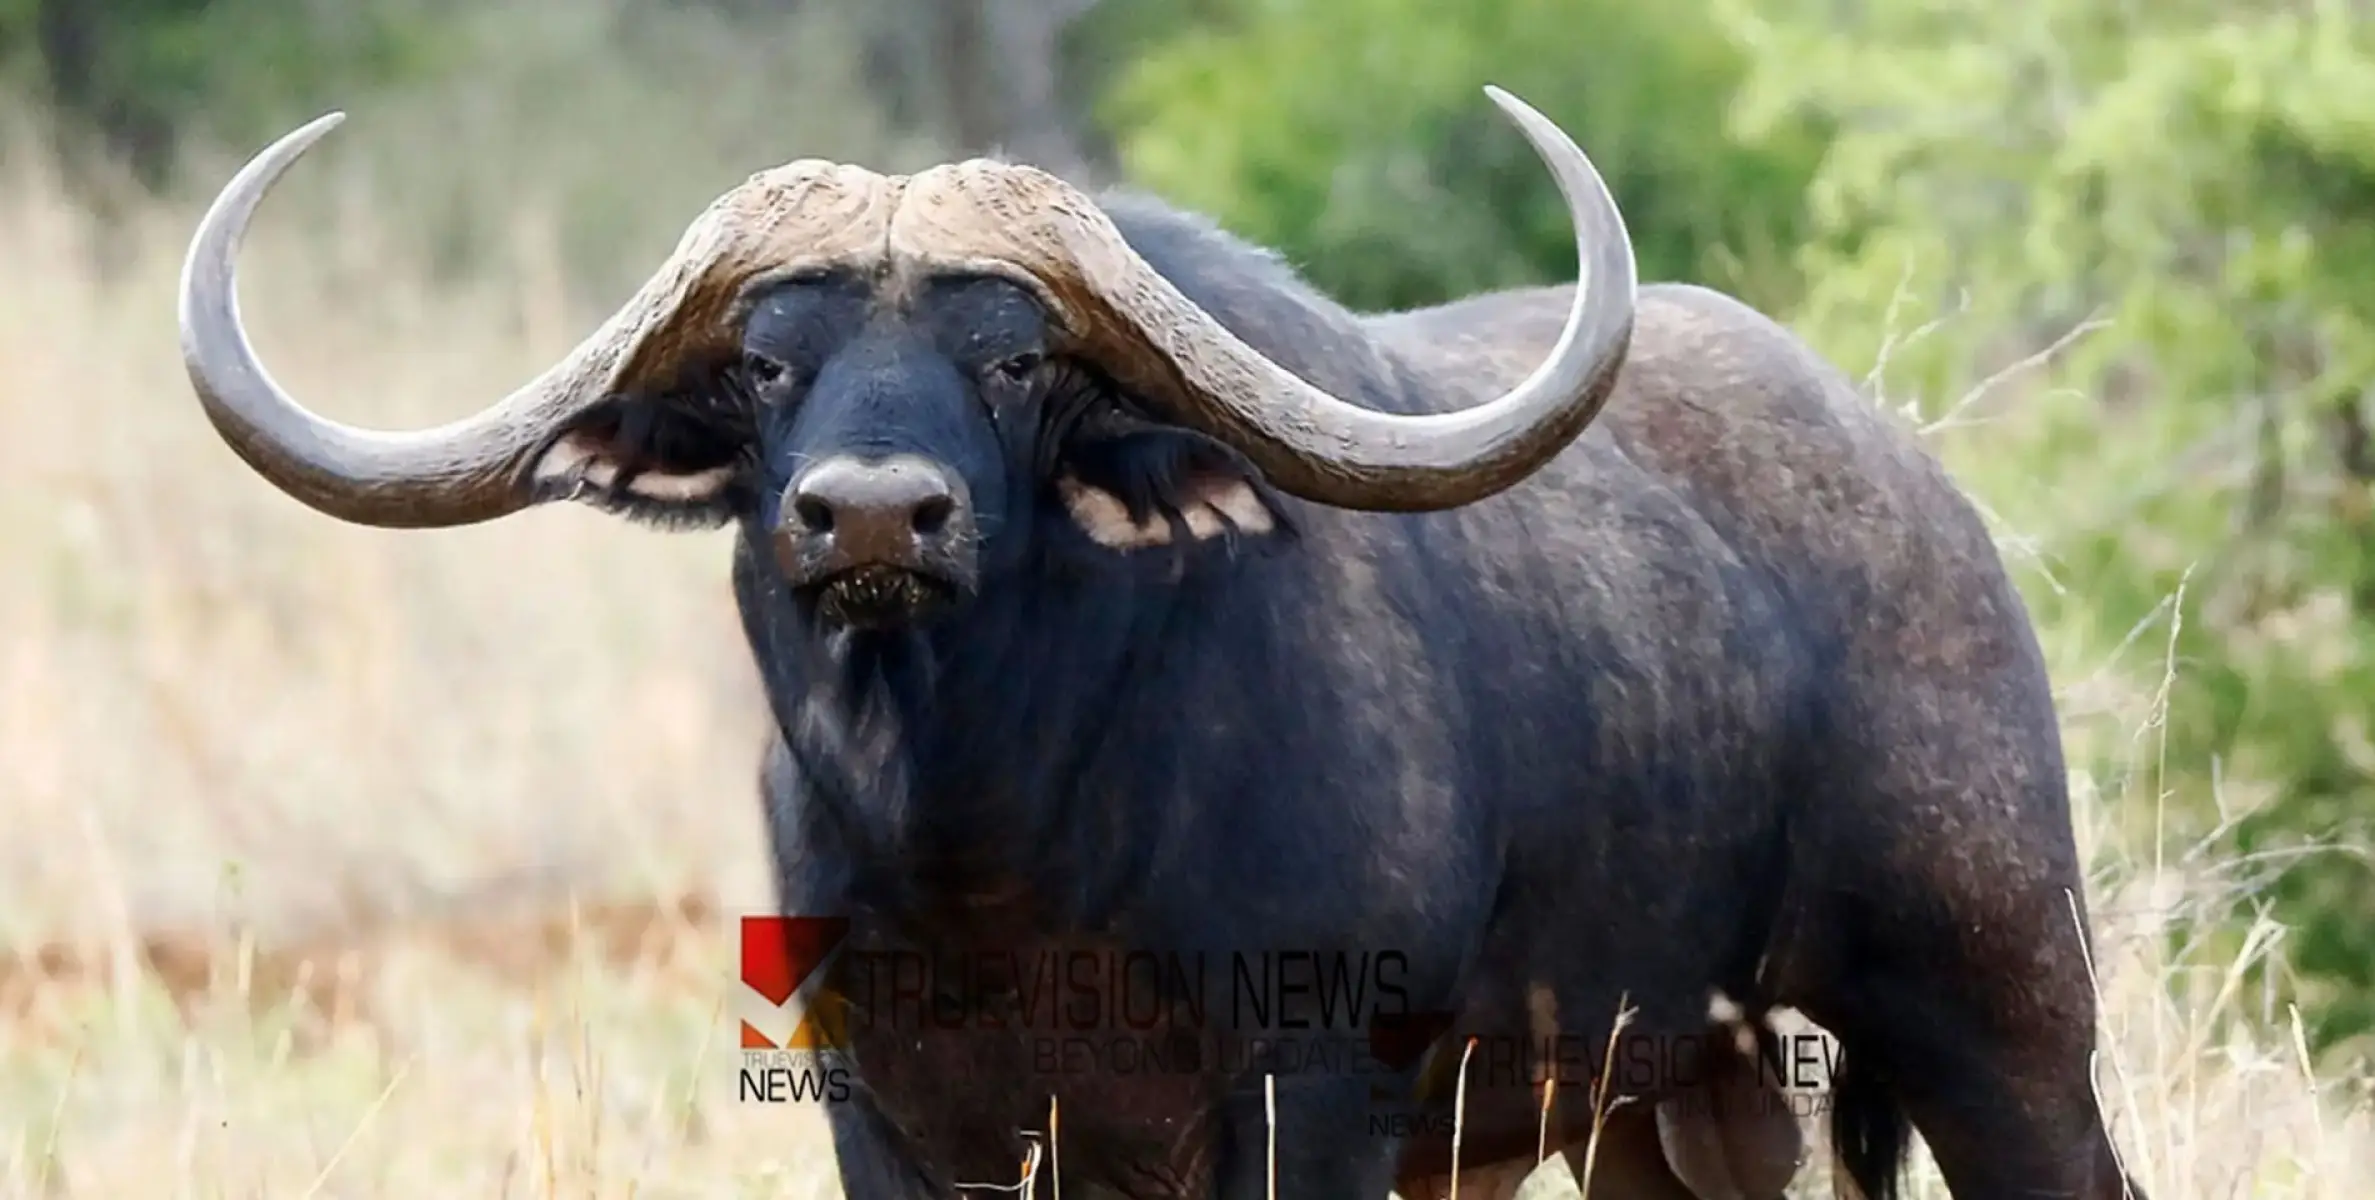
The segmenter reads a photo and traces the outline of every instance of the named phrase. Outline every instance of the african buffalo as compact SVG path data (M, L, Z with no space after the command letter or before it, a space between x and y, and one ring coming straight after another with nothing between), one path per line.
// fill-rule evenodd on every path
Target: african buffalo
M564 498L672 526L735 526L732 584L776 726L762 781L784 910L851 921L827 985L844 1023L825 1054L856 1083L828 1112L842 1182L853 1197L934 1195L1012 1179L1059 1101L1050 1176L1093 1194L1260 1197L1427 1197L1447 1191L1455 1109L1467 1195L1505 1198L1545 1145L1582 1159L1592 1070L1699 1038L1677 1067L1625 1083L1596 1148L1598 1196L1777 1198L1800 1158L1799 1126L1776 1100L1768 1010L1795 1008L1839 1037L1829 1124L1841 1175L1884 1197L1918 1128L1959 1200L2120 1196L2124 1182L2089 1083L2095 1012L2056 712L2026 612L1972 506L1921 447L1792 334L1733 299L1695 286L1639 286L1623 222L1594 167L1548 118L1488 88L1551 169L1571 209L1582 280L1380 316L1347 312L1273 256L1140 196L1088 197L1037 169L979 159L900 177L809 159L754 175L703 212L650 282L566 359L480 414L428 432L372 433L312 414L270 380L236 316L233 261L256 206L336 114L282 137L232 179L194 235L179 309L189 377L220 436L273 486L339 520L388 527L453 527ZM966 1055L985 1041L1019 1046L1027 972L954 970L994 954L1235 964L1156 976L1166 1070ZM1364 1053L1286 1062L1281 1038L1312 1023L1314 988L1285 986L1233 1008L1247 962L1378 964ZM954 1007L961 1030L856 1001L862 966L926 963L912 997ZM1625 1005L1624 1043L1546 1096L1553 1035L1605 1039ZM1075 1000L1119 993L1128 972L1067 986Z

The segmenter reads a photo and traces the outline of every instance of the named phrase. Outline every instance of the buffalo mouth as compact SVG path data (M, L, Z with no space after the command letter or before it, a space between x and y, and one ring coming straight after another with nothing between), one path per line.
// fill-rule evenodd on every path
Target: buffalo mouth
M810 587L820 617L833 624L856 629L885 629L926 621L953 606L960 599L961 589L955 580L931 572L885 564L866 564L842 570L820 579Z

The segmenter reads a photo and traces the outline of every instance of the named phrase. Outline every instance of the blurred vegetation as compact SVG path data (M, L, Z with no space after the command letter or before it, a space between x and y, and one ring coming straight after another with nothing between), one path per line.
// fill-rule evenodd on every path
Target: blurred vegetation
M0 0L0 64L19 76L30 75L64 120L68 147L81 135L94 136L102 148L125 161L144 183L162 183L171 171L180 139L195 133L249 140L296 105L314 104L329 90L429 73L437 67L443 25L453 12L443 0L378 0L365 4L312 3L301 0Z
M1747 63L1697 3L1651 6L1617 0L1471 0L1452 22L1432 0L1213 0L1210 17L1153 46L1121 74L1105 103L1131 176L1282 251L1341 299L1366 307L1403 307L1572 272L1574 238L1560 198L1532 149L1479 91L1484 82L1498 83L1560 122L1592 154L1624 209L1644 277L1709 282L1773 307L1789 300L1790 254L1803 229L1803 198L1822 149L1817 123L1771 125L1754 143L1735 136L1725 118Z
M1605 0L1474 0L1456 10L1409 0L590 0L555 6L528 0L0 0L0 88L47 107L74 153L124 163L142 188L210 191L223 159L332 104L371 122L335 143L447 269L463 272L537 237L588 295L611 301L640 278L704 201L751 170L800 155L850 158L888 169L1001 148L1085 179L1149 187L1282 250L1324 287L1360 307L1410 306L1489 286L1567 278L1574 258L1554 186L1478 89L1501 83L1568 127L1612 180L1650 278L1697 280L1738 292L1789 322L1918 423L1987 507L2023 579L2071 704L2073 765L2097 776L2142 771L2167 805L2118 814L2142 838L2175 837L2227 871L2234 906L2184 933L2216 942L2263 908L2291 929L2267 1006L2300 1002L2313 1045L2365 1054L2375 1013L2375 452L2365 385L2375 353L2375 30L2359 0L2036 0L1682 0L1659 8ZM2158 728L2093 728L2083 683L2106 677L2168 702Z
M1855 5L1739 2L1735 27L1759 63L1739 110L1744 126L1817 115L1841 128L1809 195L1817 231L1801 260L1810 283L1793 323L1845 365L1875 363L1889 334L1930 327L1890 349L1883 387L1919 398L1929 420L1973 424L1942 441L1963 479L1989 500L2041 568L2031 593L2039 622L2110 654L2184 588L2164 735L2154 732L2148 769L2165 773L2170 827L2231 860L2238 906L2267 906L2291 928L2289 952L2313 1045L2366 1037L2375 1026L2375 528L2375 458L2367 393L2375 348L2375 30L2357 4L2051 0L2017 7L1972 0ZM1974 384L2065 338L2066 349L1967 405ZM2157 677L2159 653L2133 665ZM2156 813L2128 813L2148 831Z

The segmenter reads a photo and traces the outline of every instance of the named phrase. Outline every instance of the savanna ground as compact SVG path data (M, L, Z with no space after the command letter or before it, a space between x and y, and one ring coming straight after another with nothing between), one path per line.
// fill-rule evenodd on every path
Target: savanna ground
M754 786L759 729L725 584L725 535L657 535L567 507L433 536L350 529L300 508L248 474L205 426L178 364L171 297L193 208L135 209L105 232L26 156L14 158L0 194L0 831L0 1186L19 1195L809 1195L835 1191L815 1110L740 1104L735 1095L733 915L767 905ZM2212 960L2166 936L2173 915L2224 902L2221 867L2185 846L2113 836L2113 809L2152 810L2158 694L2127 692L2088 662L2056 661L2072 710L2120 714L2138 769L2108 794L2078 777L2079 830L2101 868L2096 906L2105 1015L2102 1097L2133 1170L2161 1198L2361 1198L2375 1175L2375 1117L2359 1082L2319 1077L2241 970L2281 940L2271 925ZM459 414L532 373L591 326L547 254L549 227L523 214L506 259L461 282L430 282L358 201L307 222L279 204L246 260L246 309L283 381L349 420L408 426ZM1915 1194L1945 1194L1925 1172Z

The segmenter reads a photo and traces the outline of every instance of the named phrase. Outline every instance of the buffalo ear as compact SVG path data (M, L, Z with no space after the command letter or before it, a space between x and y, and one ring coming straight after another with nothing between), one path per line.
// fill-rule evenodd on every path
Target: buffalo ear
M722 389L701 388L654 395L618 395L599 402L571 421L544 452L537 469L540 490L662 525L714 526L729 520L750 459L755 432L748 408Z
M1257 469L1233 448L1196 432L1131 421L1112 432L1080 440L1068 447L1055 477L1055 490L1071 520L1093 541L1109 549L1126 552L1160 546L1182 546L1219 539L1230 545L1244 538L1290 532L1283 505Z

